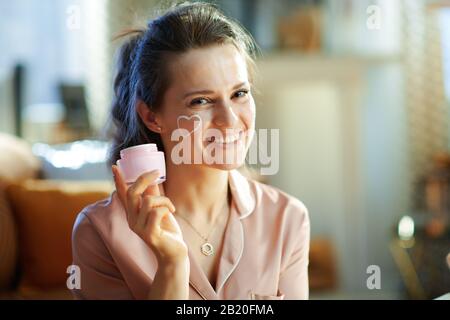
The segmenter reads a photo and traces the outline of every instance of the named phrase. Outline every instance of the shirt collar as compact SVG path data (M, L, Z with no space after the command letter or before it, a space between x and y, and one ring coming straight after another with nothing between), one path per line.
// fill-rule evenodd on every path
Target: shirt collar
M237 170L231 170L229 173L229 183L233 204L230 214L229 224L224 235L224 245L219 264L216 282L216 292L210 284L206 276L189 251L190 259L190 284L202 298L209 300L218 299L223 296L222 289L239 263L243 253L244 247L244 229L241 220L250 215L254 210L256 204L255 195L247 178Z
M237 210L240 216L240 219L246 218L248 216L253 212L256 204L255 196L250 186L248 179L241 174L238 170L234 169L229 171L229 184L233 200L235 202Z

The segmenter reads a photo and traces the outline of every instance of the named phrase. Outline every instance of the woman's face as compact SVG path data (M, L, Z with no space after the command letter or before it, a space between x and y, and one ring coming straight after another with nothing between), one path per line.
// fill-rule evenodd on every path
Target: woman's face
M251 92L247 68L246 59L233 44L223 44L203 48L193 49L184 54L171 56L169 65L170 85L163 99L163 104L155 119L162 128L161 135L166 152L166 158L171 158L174 163L180 163L180 157L188 163L228 170L241 166L245 160L246 153L250 144L255 122L255 104ZM190 135L181 142L186 134Z

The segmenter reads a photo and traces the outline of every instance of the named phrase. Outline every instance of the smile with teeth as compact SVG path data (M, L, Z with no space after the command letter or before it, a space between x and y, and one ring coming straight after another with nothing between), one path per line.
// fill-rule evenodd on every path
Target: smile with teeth
M235 143L235 142L240 140L245 132L241 131L240 132L230 135L225 136L227 137L212 136L207 138L206 141L209 143L226 144L230 144Z

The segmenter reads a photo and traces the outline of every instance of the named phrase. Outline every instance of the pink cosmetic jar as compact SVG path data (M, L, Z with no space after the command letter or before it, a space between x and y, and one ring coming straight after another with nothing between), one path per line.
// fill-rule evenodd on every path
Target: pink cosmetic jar
M120 151L120 159L116 163L127 184L133 183L139 176L146 172L149 172L155 170L159 170L160 176L155 180L155 184L160 184L166 180L166 174L164 153L157 150L156 144L143 144L124 149Z

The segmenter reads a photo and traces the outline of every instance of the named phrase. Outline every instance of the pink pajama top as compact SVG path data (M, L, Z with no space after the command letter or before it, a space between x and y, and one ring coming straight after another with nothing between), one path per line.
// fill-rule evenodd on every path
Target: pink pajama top
M212 287L203 271L190 253L190 284L189 299L308 299L308 261L310 234L310 227L308 211L302 202L273 187L246 178L235 169L229 173L229 181L232 197L231 215L225 230L223 247L219 263L216 286ZM72 238L73 264L80 266L81 288L72 290L75 299L146 299L157 269L157 261L153 253L140 237L129 228L126 213L114 191L109 198L95 203L83 209L78 215L73 229Z

